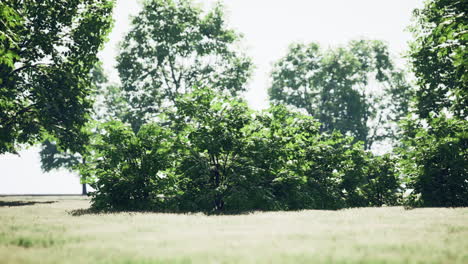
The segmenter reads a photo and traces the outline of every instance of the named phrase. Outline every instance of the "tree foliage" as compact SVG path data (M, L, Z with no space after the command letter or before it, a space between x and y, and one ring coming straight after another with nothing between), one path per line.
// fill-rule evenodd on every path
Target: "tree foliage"
M172 105L178 95L191 91L194 85L208 86L221 92L234 95L245 90L245 84L250 75L252 64L250 59L241 54L236 48L240 36L226 26L222 7L218 4L211 10L205 13L190 0L154 0L144 2L143 10L132 20L132 28L121 44L117 67L121 78L123 97L130 107L128 112L124 115L124 121L130 123L135 131L145 122L149 120L164 107Z
M0 58L0 153L15 152L19 144L32 144L41 138L44 133L53 134L64 148L76 149L83 145L81 129L87 120L92 103L88 97L92 92L90 83L89 73L97 60L96 54L101 47L112 24L111 14L113 2L106 0L90 1L84 0L62 1L26 1L9 0L1 2Z
M71 170L77 165L81 162L81 156L78 154L73 154L66 152L61 151L57 146L56 142L51 139L46 139L42 144L41 149L39 153L41 161L41 169L46 172L49 172L55 169L64 168Z
M431 0L426 2L425 7L414 12L416 24L411 27L416 39L412 42L409 56L411 60L419 88L416 94L416 108L412 117L405 122L401 163L405 173L407 185L411 192L406 201L409 206L468 206L468 200L468 145L467 136L468 131L467 112L467 63L466 42L468 37L466 12L467 8L466 1Z
M441 115L444 109L459 118L467 118L468 94L468 72L467 68L468 62L467 46L468 36L468 20L466 13L468 6L467 2L462 0L433 0L427 2L423 9L416 9L414 13L415 23L411 28L415 38L411 44L411 48L409 56L416 76L419 88L417 92L417 114L422 118L429 118L431 113L435 115Z
M442 116L431 120L429 124L425 126L420 122L416 121L407 121L405 125L405 135L403 142L405 147L401 161L405 176L407 187L411 192L406 202L410 206L468 206L468 200L468 121L454 118L449 118Z
M145 125L136 135L129 126L117 121L112 121L100 124L92 141L92 151L85 156L87 162L80 166L80 174L96 191L93 195L93 207L98 209L113 210L154 210L156 206L162 208L157 201L171 196L170 190L174 184L164 177L163 171L172 165L170 152L172 143L168 130L154 124Z
M394 137L395 129L395 122L407 113L411 93L411 89L405 80L403 72L395 68L390 58L387 47L382 41L372 41L361 40L350 42L347 47L324 50L320 49L318 44L312 43L308 45L300 44L291 45L286 56L277 62L272 73L272 85L269 90L270 100L283 103L304 110L309 114L317 118L321 123L321 130L329 132L337 130L344 134L348 134L364 142L366 149L370 149L374 142Z
M166 112L158 119L164 124L166 119L173 120L168 127L153 123L144 124L137 134L130 127L115 121L104 124L103 129L94 138L87 162L80 171L96 190L93 194L93 208L104 210L153 210L223 212L258 210L335 209L346 207L389 204L395 204L398 198L399 186L391 158L378 158L363 150L362 145L354 143L352 138L342 136L337 132L331 135L319 133L319 123L311 117L287 110L284 106L274 106L263 112L254 112L247 107L246 103L227 96L216 95L212 89L198 89L177 99L175 110Z

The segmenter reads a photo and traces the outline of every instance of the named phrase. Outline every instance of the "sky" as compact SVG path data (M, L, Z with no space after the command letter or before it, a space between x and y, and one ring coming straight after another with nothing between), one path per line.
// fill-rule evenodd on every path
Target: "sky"
M247 91L244 95L252 109L262 109L268 106L267 90L269 85L269 76L274 62L285 55L289 44L297 42L304 43L317 42L323 47L332 47L345 44L350 40L363 38L384 40L388 45L393 58L401 68L406 64L403 57L412 35L405 29L410 25L412 10L423 6L423 0L262 0L224 0L228 26L243 34L241 46L253 60L255 69ZM18 155L8 154L0 155L0 176L2 180L0 187L0 194L78 194L82 191L78 176L65 170L54 171L50 173L41 172L37 146L21 151ZM100 57L103 62L105 70L112 82L118 82L118 74L114 68L119 42L130 28L130 16L136 16L140 9L139 1L127 0L118 0L114 12L114 27L104 48L100 53ZM217 1L211 0L197 0L207 9Z

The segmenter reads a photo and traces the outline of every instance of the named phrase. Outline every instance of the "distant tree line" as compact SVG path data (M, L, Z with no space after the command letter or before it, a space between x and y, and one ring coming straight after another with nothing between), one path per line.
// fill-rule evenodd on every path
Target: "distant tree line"
M271 104L267 111L250 110L241 97L252 71L252 62L239 48L240 35L227 27L221 4L206 12L189 0L151 0L143 3L143 9L132 21L132 28L121 43L117 67L121 80L121 84L109 84L95 55L110 29L112 2L75 1L78 6L63 10L65 3L56 1L47 8L70 12L70 17L60 25L77 27L74 38L61 38L67 48L46 47L34 57L21 56L21 30L29 29L32 35L41 33L40 27L25 27L45 11L31 12L35 9L48 10L39 4L12 1L1 4L0 69L1 152L13 152L19 144L43 142L42 159L45 170L63 167L78 171L83 182L93 186L92 207L98 210L132 210L230 212L255 210L339 209L348 207L394 205L419 206L468 206L466 51L467 26L464 1L428 1L423 9L415 11L415 22L411 29L415 36L409 54L417 84L415 88L406 81L406 72L395 67L385 42L374 40L355 40L345 46L324 50L317 44L292 44L286 55L274 65L269 93ZM69 82L52 84L61 75L45 74L49 68L39 67L48 51L53 59L49 67L78 67L80 73L68 70ZM385 155L375 155L370 151L385 144L394 146L393 151ZM62 117L61 107L71 107L77 116ZM28 70L14 78L26 65L37 66L37 72ZM26 131L20 121L36 126ZM22 111L21 104L28 109L27 102L34 111ZM55 31L73 32L59 26Z

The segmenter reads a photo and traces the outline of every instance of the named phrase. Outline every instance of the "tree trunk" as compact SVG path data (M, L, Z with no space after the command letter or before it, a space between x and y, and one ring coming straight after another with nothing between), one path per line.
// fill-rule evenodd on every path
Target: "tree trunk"
M213 164L212 171L214 178L214 186L216 190L220 185L221 180L220 177L220 166L216 159L213 157L211 157ZM215 210L218 211L222 211L224 207L224 203L222 194L216 193L214 199Z
M87 187L85 183L83 183L82 186L82 195L87 195Z

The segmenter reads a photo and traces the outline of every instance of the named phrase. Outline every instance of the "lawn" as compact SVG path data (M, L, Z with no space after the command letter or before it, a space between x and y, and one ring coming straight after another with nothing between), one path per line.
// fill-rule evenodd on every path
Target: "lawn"
M75 216L70 212L89 207L89 199L81 197L52 197L0 197L0 263L468 263L468 208L433 208L406 210L401 207L365 208L331 211L260 212L240 215L210 216L202 214L122 213L114 214L86 214Z

